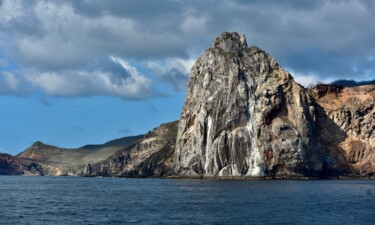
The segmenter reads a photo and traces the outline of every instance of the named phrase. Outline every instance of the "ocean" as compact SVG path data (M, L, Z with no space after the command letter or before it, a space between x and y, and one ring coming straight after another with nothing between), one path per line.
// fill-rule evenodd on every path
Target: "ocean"
M63 177L36 177L14 176L0 176L0 224L52 224L65 224L69 225L78 224L315 224L375 224L375 180L215 180L183 179L138 179Z

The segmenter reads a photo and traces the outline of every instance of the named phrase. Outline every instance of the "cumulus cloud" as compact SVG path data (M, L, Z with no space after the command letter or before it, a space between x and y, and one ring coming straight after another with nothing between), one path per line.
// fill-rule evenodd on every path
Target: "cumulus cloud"
M192 34L199 35L199 34L204 32L207 30L207 26L208 18L203 16L199 17L193 15L189 15L182 21L181 26L182 31L186 33L187 34Z
M109 54L125 55L129 58L140 58L165 55L171 53L184 54L184 40L167 30L160 30L154 32L148 28L142 30L142 22L124 15L109 14L104 11L93 17L82 14L75 7L75 1L36 1L32 2L24 1L14 1L4 0L0 13L4 13L1 24L3 29L2 35L9 41L1 46L10 53L13 58L23 65L46 69L57 69L78 66Z
M295 81L305 87L308 87L313 85L317 83L318 83L318 78L316 76L312 75L304 75L294 74L293 76Z
M194 59L189 59L174 58L168 59L162 62L152 61L147 64L148 68L152 70L154 74L156 74L164 83L169 84L173 86L175 90L181 90L185 88L189 73L193 64L194 64Z
M273 55L283 65L303 73L310 73L312 70L320 79L331 78L329 79L342 78L369 79L370 77L360 71L356 72L351 70L351 64L361 63L361 68L374 70L374 65L370 65L363 63L368 55L374 52L375 29L370 24L374 23L375 19L370 9L360 1L318 1L311 7L303 7L304 2L298 4L294 1L285 1L291 4L281 3L279 4L274 1L269 1L268 4L263 4L254 5L243 3L243 5L249 7L253 12L247 19L258 19L263 22L257 23L250 23L246 30L249 34L249 42L258 45L266 50ZM238 23L239 30L247 25L243 23Z
M22 4L23 3L19 0L16 0L12 1L1 1L0 4L1 8L0 9L0 24L5 25L15 18L18 18L22 16L23 9Z
M8 61L13 61L22 75L1 75L1 93L15 93L27 86L51 95L71 96L108 95L139 99L153 96L153 85L160 81L180 91L186 84L187 75L190 69L188 65L195 59L190 55L199 55L210 46L213 39L223 31L237 31L246 35L250 45L256 45L273 55L280 64L302 74L306 82L339 78L369 79L374 76L375 66L371 59L375 54L375 16L375 4L364 0L325 0L307 1L291 0L249 1L241 0L221 1L209 0L205 1L195 0L190 1L160 0L156 5L154 1L109 0L104 2L99 0L86 1L2 0L0 4L0 54ZM130 62L137 62L137 71L144 71L144 64L153 74L137 75L128 71L127 65L115 60L107 61L112 54ZM114 68L114 63L121 65L122 77L118 68ZM5 87L5 82L13 85Z
M303 73L291 70L291 69L286 68L286 69L293 77L295 81L305 87L308 87L314 85L318 83L328 83L332 81L332 79L327 79L319 78L319 76L310 72L311 73Z
M58 96L65 96L69 97L78 96L107 95L117 96L126 99L139 99L151 97L153 95L151 86L152 82L138 71L135 67L131 66L127 61L117 57L111 56L111 60L115 63L119 64L123 69L123 74L115 74L108 71L71 70L65 71L59 73L53 72L44 72L29 70L26 74L26 79L33 85L49 95Z

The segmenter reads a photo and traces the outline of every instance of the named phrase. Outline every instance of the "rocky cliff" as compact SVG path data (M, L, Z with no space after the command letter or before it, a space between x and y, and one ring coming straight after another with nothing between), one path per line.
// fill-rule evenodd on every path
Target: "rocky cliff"
M197 61L191 71L188 83L187 96L180 118L174 160L174 167L177 174L189 176L217 176L282 177L347 175L355 173L370 174L374 172L374 96L372 87L367 87L354 89L325 85L318 86L312 90L307 90L295 82L290 74L286 71L267 53L255 46L248 47L245 36L226 32L221 34Z
M85 176L104 176L127 177L163 177L172 175L172 163L177 131L177 121L174 122L163 124L146 134L143 139L132 145L117 152L112 156L102 162L94 164L87 164L82 175Z
M345 171L350 174L365 176L366 175L374 175L375 169L375 85L370 85L354 87L342 87L330 85L318 85L308 91L316 102L318 123L321 133L319 137L319 144L321 149L325 151L325 157L324 161L328 168L339 173Z
M0 175L44 175L44 172L40 165L39 165L31 160L27 160L19 159L16 157L12 156L8 154L4 154L0 153Z
M315 109L311 99L302 86L296 83L288 72L282 69L275 60L267 53L255 46L248 47L245 37L236 33L223 33L214 42L212 46L200 57L191 70L187 91L187 97L182 112L178 129L175 157L175 168L178 173L184 175L227 176L250 176L254 177L265 176L302 175L313 174L322 169L322 163L314 142L316 134L315 119Z

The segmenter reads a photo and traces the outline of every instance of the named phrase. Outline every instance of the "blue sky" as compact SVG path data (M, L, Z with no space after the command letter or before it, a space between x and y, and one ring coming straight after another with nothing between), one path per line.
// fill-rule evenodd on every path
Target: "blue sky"
M77 147L91 143L102 143L115 138L147 132L162 123L177 120L184 101L189 70L195 61L222 31L235 31L245 34L249 45L256 45L268 52L302 84L306 85L320 81L327 82L337 79L374 80L375 62L375 1L337 0L321 0L311 1L289 0L254 1L234 0L230 1L198 0L187 1L179 0L142 1L134 0L49 1L45 0L0 0L0 152L18 153L37 140L63 147Z

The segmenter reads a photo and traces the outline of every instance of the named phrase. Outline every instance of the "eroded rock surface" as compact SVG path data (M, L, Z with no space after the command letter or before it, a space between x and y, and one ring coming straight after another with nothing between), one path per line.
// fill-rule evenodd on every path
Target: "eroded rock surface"
M360 175L373 175L375 171L375 85L371 85L345 88L329 85L318 85L309 91L316 101L318 106L318 123L321 129L320 142L320 147L325 150L326 157L324 161L327 167L338 172L342 172L346 169L348 173Z
M291 75L280 67L272 57L256 46L248 47L244 36L225 32L216 39L211 47L197 61L191 71L187 91L187 96L179 122L174 162L176 172L181 175L193 176L197 175L210 176L250 176L254 177L265 176L294 176L314 174L322 170L323 165L319 153L314 145L316 133L315 122L315 109L311 99L304 89L294 81Z

